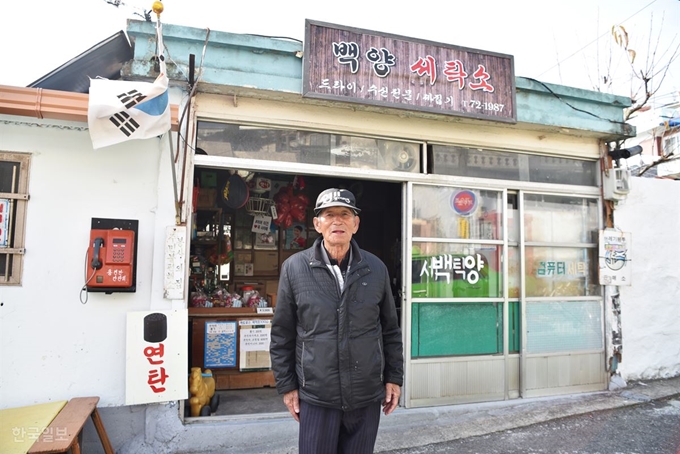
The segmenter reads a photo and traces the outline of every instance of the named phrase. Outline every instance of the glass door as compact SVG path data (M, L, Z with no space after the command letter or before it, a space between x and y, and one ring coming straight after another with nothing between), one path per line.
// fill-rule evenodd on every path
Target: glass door
M598 197L590 197L520 192L521 230L521 302L522 325L527 328L523 331L521 365L521 396L528 397L605 390L607 381L604 353L604 329L603 302L598 277L598 234L600 223L600 206Z
M407 405L415 406L503 399L517 392L518 362L514 361L512 380L508 380L507 360L510 354L518 355L520 337L518 299L509 304L507 270L508 233L506 209L508 195L502 190L435 185L409 184L409 206L408 259L405 263L410 263L405 308L408 314L407 365L408 390L406 394Z

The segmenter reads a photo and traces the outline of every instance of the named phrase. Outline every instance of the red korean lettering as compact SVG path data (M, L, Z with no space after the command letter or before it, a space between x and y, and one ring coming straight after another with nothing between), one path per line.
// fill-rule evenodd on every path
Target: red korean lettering
M495 91L494 87L487 82L490 78L490 75L486 71L484 65L478 65L478 69L474 72L473 77L478 80L478 82L470 83L469 86L472 90L482 90L486 92L492 93Z
M156 357L162 358L164 355L164 344L159 342L158 347L153 347L149 346L144 349L144 354L147 358L150 364L154 364L155 365L164 363L162 359L153 359Z
M155 386L159 384L164 386L165 381L169 376L166 372L164 367L160 367L159 369L155 370L149 370L147 383L155 393L164 392L166 388L163 386Z
M465 84L465 80L468 76L468 74L464 69L463 63L459 60L454 60L450 61L445 61L445 66L444 73L448 82L458 82L458 89L461 90L463 89Z
M425 58L419 57L417 61L410 66L410 70L416 74L421 77L427 74L430 78L430 85L434 85L436 78L436 63L435 58L428 54Z

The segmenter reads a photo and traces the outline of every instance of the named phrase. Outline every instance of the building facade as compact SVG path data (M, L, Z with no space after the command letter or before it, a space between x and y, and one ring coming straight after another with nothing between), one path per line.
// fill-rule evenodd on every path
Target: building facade
M3 304L3 407L11 407L87 394L100 395L110 436L119 452L170 452L224 448L238 451L288 437L295 428L284 413L189 417L182 397L166 403L136 402L129 399L129 347L126 335L129 313L176 313L187 325L183 354L188 366L211 370L218 390L240 390L272 386L265 343L245 341L249 328L265 334L274 309L278 271L283 260L314 239L309 202L326 187L347 187L357 195L362 219L357 241L388 264L404 337L406 377L401 405L407 411L422 407L606 390L617 342L612 336L611 301L598 276L598 234L607 224L600 183L608 142L635 134L622 120L629 99L511 77L514 118L495 119L482 115L452 115L424 109L304 95L303 62L310 48L295 42L164 25L172 99L180 106L178 131L168 138L134 141L93 151L83 118L27 118L16 103L2 111L2 163L17 179L3 179L2 195L11 193L16 207L12 250L4 253L6 284L0 287ZM135 292L86 292L88 240L94 219L138 220ZM125 79L154 78L154 24L130 20L127 32L134 45L134 57L121 72ZM21 378L22 374L69 377L34 390ZM21 372L7 375L7 366Z

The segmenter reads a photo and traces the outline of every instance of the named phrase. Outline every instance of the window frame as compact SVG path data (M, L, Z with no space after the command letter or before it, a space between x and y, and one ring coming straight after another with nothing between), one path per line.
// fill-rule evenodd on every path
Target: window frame
M22 282L25 250L25 231L27 210L29 197L28 192L31 158L31 154L4 151L0 151L0 162L11 162L18 163L19 170L10 192L0 192L0 199L10 199L9 217L8 242L8 247L0 247L0 260L5 260L5 272L0 275L0 286L20 286Z

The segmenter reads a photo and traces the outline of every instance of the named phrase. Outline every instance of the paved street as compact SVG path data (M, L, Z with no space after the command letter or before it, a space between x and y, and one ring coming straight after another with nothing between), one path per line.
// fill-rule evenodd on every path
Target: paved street
M642 403L638 405L596 412L544 422L523 428L503 431L481 436L462 439L415 448L386 451L391 454L455 453L460 454L517 454L521 453L562 454L680 454L680 398L674 398Z

